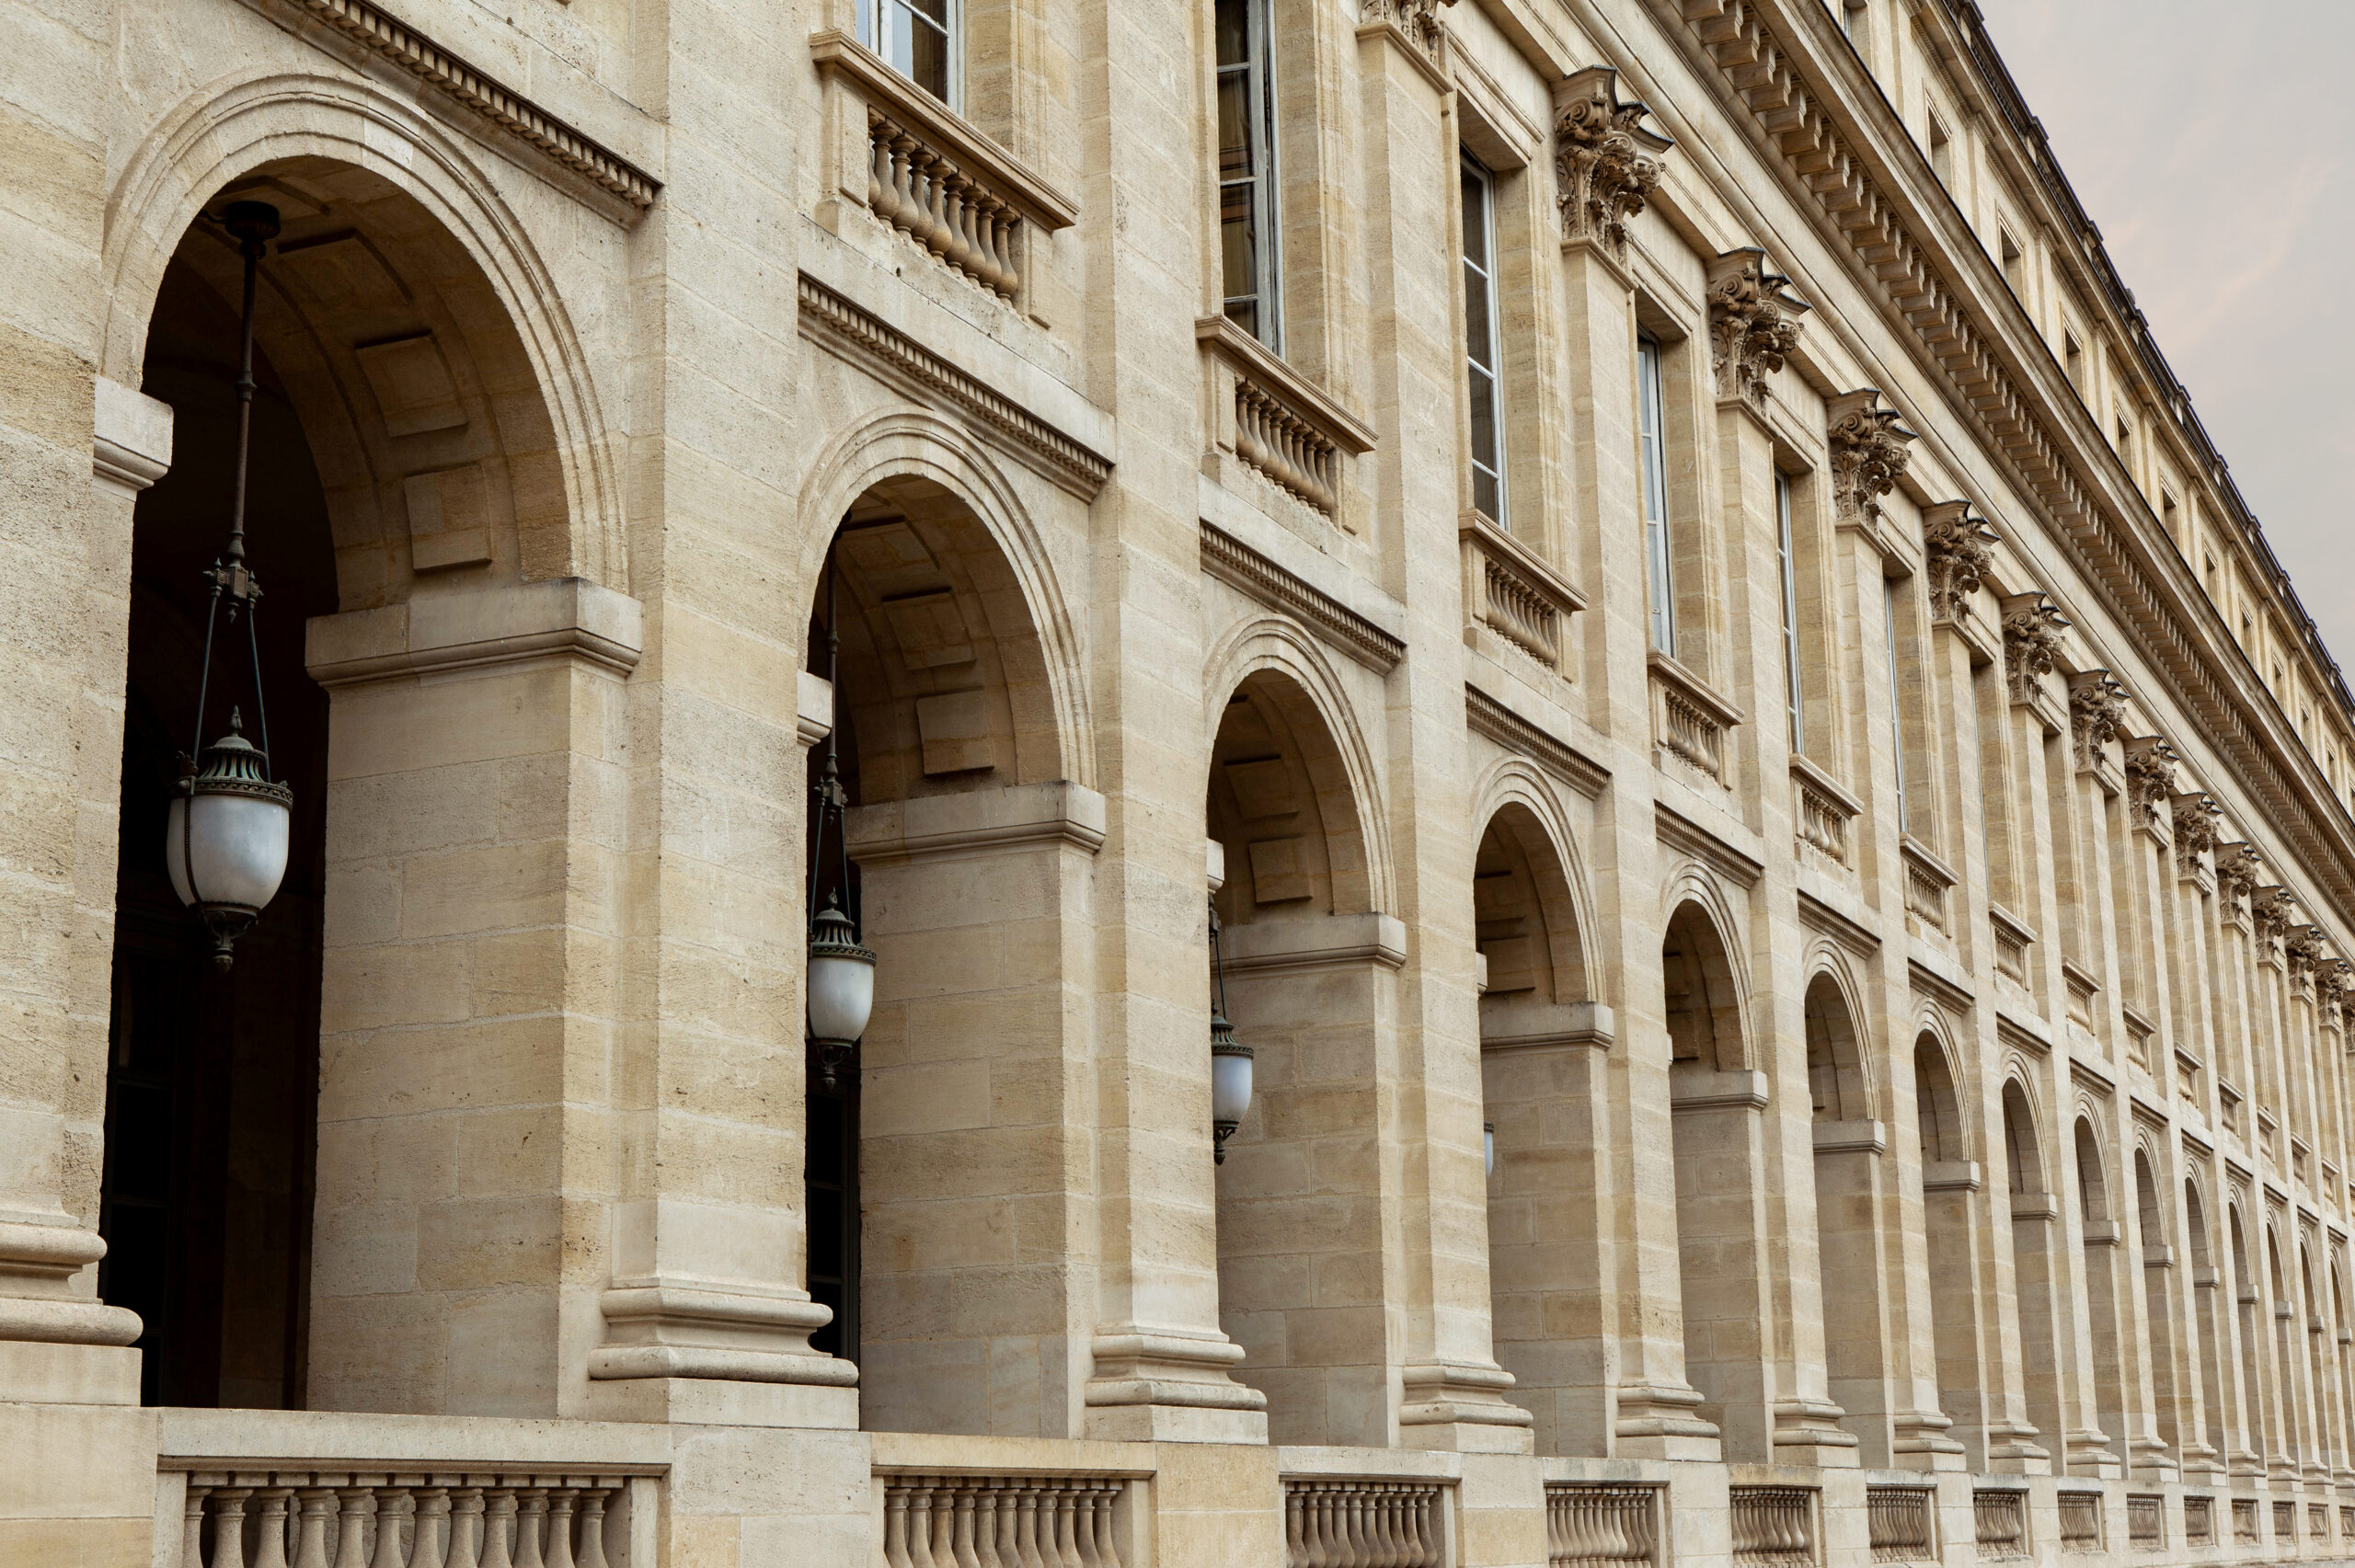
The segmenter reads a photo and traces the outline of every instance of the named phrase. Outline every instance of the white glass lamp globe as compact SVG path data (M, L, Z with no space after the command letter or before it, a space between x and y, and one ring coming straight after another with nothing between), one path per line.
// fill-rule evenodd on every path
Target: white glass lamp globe
M1494 1123L1483 1123L1484 1173L1491 1178L1495 1173L1497 1162L1496 1134Z
M1253 1047L1235 1041L1230 1023L1221 1013L1214 1012L1212 1020L1212 1085L1214 1162L1223 1163L1226 1141L1249 1109L1253 1089Z
M846 1047L860 1039L872 1013L876 955L856 942L849 918L832 904L812 921L808 967L808 1022L811 1037L821 1044Z
M206 749L201 771L184 780L168 808L166 857L170 882L181 902L197 909L215 935L215 963L224 970L230 967L233 942L251 925L279 889L287 866L291 837L292 790L265 777L266 756L242 738L240 717L233 711L230 732Z

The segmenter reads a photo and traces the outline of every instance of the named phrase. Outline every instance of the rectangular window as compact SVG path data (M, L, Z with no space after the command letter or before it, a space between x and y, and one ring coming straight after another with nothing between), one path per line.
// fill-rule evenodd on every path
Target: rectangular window
M1950 188L1953 180L1953 155L1951 135L1934 109L1926 112L1929 159L1938 178Z
M2000 232L1999 258L2003 271L2013 292L2025 304L2027 296L2024 252L2016 240L2007 229Z
M1281 351L1276 235L1272 84L1268 57L1269 36L1267 0L1217 0L1214 21L1218 85L1220 223L1225 315L1270 349Z
M959 109L958 86L959 0L857 0L857 24L860 39L890 65L952 109Z
M1884 578L1884 601L1890 676L1892 759L1894 763L1898 823L1901 833L1907 828L1906 769L1904 745L1904 728L1901 707L1901 680L1898 659L1899 643L1895 580Z
M1795 555L1792 517L1792 486L1789 477L1779 473L1775 479L1778 530L1778 555L1781 581L1784 645L1790 747L1794 753L1804 754L1801 671Z
M1648 335L1639 338L1637 361L1645 538L1652 647L1672 657L1674 652L1674 616L1667 510L1668 507L1661 351L1660 343Z
M1501 527L1509 526L1503 463L1493 213L1493 180L1488 171L1468 157L1462 161L1461 175L1466 371L1470 418L1470 457L1474 507Z
M2064 346L2063 361L2064 371L2069 380L2082 394L2085 389L2084 354L2081 344L2074 334L2064 330Z

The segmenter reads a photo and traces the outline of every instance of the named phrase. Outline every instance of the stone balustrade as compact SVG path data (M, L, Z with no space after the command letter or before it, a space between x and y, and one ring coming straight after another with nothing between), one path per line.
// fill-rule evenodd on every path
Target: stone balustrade
M1484 628L1550 670L1563 671L1569 652L1568 634L1572 614L1584 606L1583 598L1523 544L1477 511L1467 511L1459 525L1466 614L1473 626Z
M1363 1478L1288 1476L1283 1479L1287 1568L1446 1568L1445 1535L1439 1510L1442 1488L1429 1481Z
M1894 1486L1870 1486L1867 1492L1868 1539L1874 1562L1905 1563L1936 1560L1936 1554L1933 1526L1932 1492L1924 1488Z
M1345 460L1373 449L1374 433L1306 378L1223 315L1200 318L1196 324L1197 338L1210 358L1210 422L1214 455L1232 454L1241 464L1304 504L1337 521L1344 520Z
M1805 1487L1746 1485L1729 1488L1733 1562L1743 1568L1811 1568L1818 1561L1815 1513L1816 1491Z
M1548 1568L1603 1568L1606 1565L1657 1562L1659 1551L1659 1489L1650 1486L1559 1482L1548 1483L1545 1489Z
M2058 1494L2060 1544L2063 1552L2098 1552L2102 1547L2102 1495L2098 1493L2064 1491Z
M2185 1544L2188 1547L2207 1547L2215 1545L2213 1500L2206 1496L2186 1496L2183 1501L2183 1525Z
M1655 757L1665 765L1671 761L1723 787L1732 787L1729 752L1730 731L1744 720L1741 711L1711 690L1694 671L1657 649L1649 655Z
M1929 848L1909 835L1902 840L1901 847L1906 871L1906 898L1908 911L1924 925L1942 933L1950 930L1947 892L1956 884L1957 876Z
M2135 1494L2126 1499L2129 1543L2131 1549L2139 1551L2163 1550L2166 1543L2164 1497L2156 1494Z
M1859 803L1812 763L1796 754L1790 761L1794 797L1794 836L1800 854L1810 850L1843 867L1853 867L1849 840L1850 825L1862 811Z
M883 1558L889 1568L1123 1568L1113 1516L1127 1485L1120 1478L1037 1474L895 1474L883 1476Z
M627 1478L618 1474L274 1470L192 1471L188 1476L178 1548L164 1568L630 1568Z
M1982 1560L2018 1558L2028 1555L2027 1494L2019 1490L1980 1490L1973 1492L1973 1510L1976 1543Z

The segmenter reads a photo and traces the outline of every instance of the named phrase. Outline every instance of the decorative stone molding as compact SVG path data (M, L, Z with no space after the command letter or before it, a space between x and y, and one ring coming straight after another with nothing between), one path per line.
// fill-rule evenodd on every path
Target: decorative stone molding
M887 801L848 810L842 828L854 862L864 866L879 867L942 858L972 859L1046 847L1067 846L1091 855L1100 848L1106 834L1106 803L1101 794L1074 782L1066 780Z
M654 177L458 58L368 0L247 0L255 8L274 18L282 8L310 18L380 57L465 110L490 121L626 204L632 225L652 203L662 186Z
M1924 512L1924 542L1928 568L1929 594L1934 621L1944 624L1959 624L1971 614L1971 601L1992 560L1991 547L2001 537L1984 519L1974 515L1967 499L1936 503Z
M638 601L582 578L569 577L461 594L430 596L396 604L313 618L306 626L305 666L312 678L329 690L455 670L572 661L624 678L637 665L643 646L641 608Z
M2344 1028L2351 992L2355 990L2355 966L2344 958L2329 958L2321 964L2316 972L2315 982L2317 1003L2323 1025Z
M102 376L95 379L93 425L93 475L133 495L152 486L168 471L172 459L173 407L133 388Z
M2171 832L2174 815L2169 806L2175 795L2175 767L2180 759L2170 743L2160 736L2134 738L2126 741L2124 768L2129 799L2137 827L2156 830L2164 824Z
M1901 840L1901 852L1906 874L1907 911L1922 921L1942 933L1948 931L1947 895L1959 879L1954 872L1922 841L1907 835Z
M1998 973L2023 986L2028 984L2028 950L2036 939L2035 933L2022 921L2000 907L1991 904L1988 909L1994 950L1994 966Z
M799 326L803 335L854 356L871 370L879 371L910 389L945 398L1016 444L1015 450L1052 479L1086 500L1093 498L1109 475L1111 462L804 272L799 277Z
M1819 767L1795 753L1789 761L1794 791L1794 829L1796 844L1802 849L1811 849L1844 867L1853 866L1848 829L1861 812L1860 803Z
M1556 166L1559 210L1566 241L1597 243L1614 262L1625 260L1626 220L1640 212L1663 174L1660 159L1673 144L1672 139L1643 128L1648 109L1642 102L1620 102L1614 69L1598 64L1573 74L1555 88Z
M1213 377L1213 448L1226 451L1273 485L1338 521L1341 519L1344 456L1373 451L1376 434L1306 378L1223 315L1197 319L1196 338L1217 366Z
M1648 656L1651 678L1655 760L1664 766L1672 759L1721 787L1732 788L1729 730L1745 720L1740 709L1711 690L1696 674L1667 655L1655 650Z
M1207 521L1200 522L1200 555L1202 570L1270 608L1293 615L1348 656L1379 674L1387 675L1403 658L1406 646L1399 637L1346 606L1252 547Z
M2105 747L2116 738L2124 714L2124 691L2106 669L2097 668L2072 674L2068 679L2070 715L2076 768L2081 772L2096 769L2105 759Z
M594 1381L650 1378L713 1379L850 1389L857 1380L856 1365L813 1350L807 1336L832 1320L832 1310L800 1293L757 1292L736 1287L716 1288L699 1282L646 1277L616 1281L598 1298L605 1330L604 1342L589 1352L588 1377Z
M1797 347L1802 326L1797 316L1811 307L1785 291L1789 280L1766 269L1763 249L1746 247L1719 254L1708 263L1706 294L1717 399L1737 400L1755 409L1763 409L1767 376L1782 369L1786 356Z
M1447 33L1442 13L1457 0L1363 0L1361 15L1361 24L1382 26L1394 29L1435 66L1442 62Z
M2006 680L2010 699L2016 705L2035 702L2042 678L2053 673L2062 636L2072 623L2063 617L2043 591L2036 590L1999 599L2005 646Z
M1526 756L1563 779L1589 799L1598 798L1611 779L1609 770L1547 731L1504 706L1500 702L1476 686L1465 684L1467 727L1509 750Z
M1827 417L1835 517L1842 524L1877 526L1883 513L1878 498L1888 494L1906 469L1914 433L1901 424L1898 411L1879 406L1880 392L1867 386L1838 396L1828 403Z
M2217 828L2223 811L2212 796L2201 791L2170 795L2172 834L2179 875L2189 876L2198 871L2200 855L2215 849Z
M1531 550L1476 511L1466 511L1458 525L1465 612L1473 624L1486 627L1551 671L1563 671L1569 653L1568 631L1571 614L1584 608L1584 598Z

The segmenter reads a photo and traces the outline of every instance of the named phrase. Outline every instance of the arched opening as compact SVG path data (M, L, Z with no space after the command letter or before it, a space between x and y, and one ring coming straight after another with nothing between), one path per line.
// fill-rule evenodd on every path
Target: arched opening
M1829 1397L1846 1413L1842 1424L1858 1436L1866 1466L1888 1466L1892 1456L1883 1281L1885 1265L1879 1209L1880 1156L1885 1141L1880 1122L1873 1117L1860 1047L1850 1010L1834 978L1824 973L1814 979L1804 998L1805 1042L1812 1103L1813 1159L1820 1270Z
M2225 1370L2220 1360L2221 1326L2217 1317L2221 1281L2216 1268L2198 1181L2187 1176L2184 1191L2184 1222L2193 1289L2193 1375L2201 1404L2203 1439L2214 1454L2227 1453Z
M453 1324L447 1303L470 1284L427 1234L465 1235L483 1207L501 1208L504 1243L560 1247L557 1216L520 1216L495 1172L475 1170L462 1190L454 1159L447 1066L406 1085L383 1033L431 1022L453 1052L482 1014L465 947L477 891L443 855L451 834L522 848L488 758L463 785L433 766L452 738L375 686L331 694L306 670L306 621L503 584L566 555L567 500L555 435L521 340L481 266L415 197L379 174L308 155L265 165L214 193L163 267L141 354L142 390L174 410L174 465L136 504L132 536L113 997L100 1227L109 1244L100 1290L144 1316L144 1397L153 1403L445 1409L448 1389L512 1391L510 1333L554 1341L554 1292L539 1322L510 1318L494 1335ZM230 513L243 260L221 219L233 200L270 203L282 224L258 269L247 555L265 590L257 623L273 774L292 785L295 809L286 879L223 978L204 966L197 924L170 892L162 859L167 796L194 731L207 589L198 574L224 546ZM256 735L242 625L224 627L206 741L227 728L220 670ZM505 889L518 902L534 892L524 873Z
M1952 1077L1938 1036L1926 1032L1917 1037L1914 1054L1915 1111L1923 1184L1933 1333L1941 1409L1957 1423L1958 1433L1984 1445L1986 1425L1999 1414L1984 1397L1979 1361L1980 1316L1973 1204L1979 1183L1977 1167L1970 1159Z
M2188 1439L2197 1440L2181 1410L2177 1380L2178 1349L2175 1298L2174 1250L2168 1240L2169 1229L2163 1206L2163 1189L2154 1177L2147 1150L2138 1147L2134 1155L2136 1206L2154 1397L2156 1404L2157 1436L2167 1446L2180 1449Z
M873 1010L863 1038L830 1087L818 1052L809 1065L805 1166L808 1289L835 1314L811 1346L857 1362L865 1429L1060 1438L1077 1431L1089 1347L1073 1318L1081 1286L1071 1170L1085 1143L1071 1109L1086 1091L1089 1032L1068 1010L1072 952L1102 830L1101 803L1070 780L1044 650L1016 569L971 503L939 478L909 475L871 484L843 515L815 595L809 669L833 679L834 731L809 750L812 835L830 758L844 794L846 859L822 845L812 864L812 909L837 898L875 958Z
M2326 1374L2326 1353L2323 1341L2325 1327L2315 1286L2310 1250L2303 1242L2299 1248L2303 1338L2304 1345L2303 1367L2309 1403L2307 1460L2328 1467L2332 1462L2336 1423L2332 1404L2330 1382Z
M1734 1462L1764 1462L1771 1452L1767 1288L1759 1173L1763 1167L1765 1095L1764 1076L1749 1070L1739 990L1722 937L1699 902L1687 901L1671 917L1662 946L1663 1011L1669 1034L1682 1321L1687 1379L1704 1398L1696 1414L1719 1427L1724 1458Z
M1369 867L1356 797L1337 741L1308 692L1288 674L1266 669L1246 677L1224 702L1212 750L1207 788L1208 834L1223 848L1224 879L1214 898L1223 934L1228 1017L1255 1050L1253 1099L1216 1172L1216 1213L1221 1329L1246 1353L1235 1377L1267 1395L1270 1443L1388 1445L1392 1433L1385 1280L1395 1263L1384 1248L1379 1152L1382 1120L1376 1040L1400 956L1371 903Z
M2127 1421L2120 1345L2117 1263L2120 1251L2120 1230L2113 1213L2098 1136L2088 1118L2079 1117L2074 1127L2074 1150L2080 1206L2087 1297L2085 1315L2092 1356L2093 1387L2085 1402L2085 1424L2129 1443L2132 1432Z
M2005 1082L2002 1096L2015 1295L2023 1376L2030 1421L2051 1443L2068 1443L2057 1330L2052 1230L2060 1219L2056 1198L2050 1190L2034 1113L2017 1079Z
M1479 1003L1484 1102L1497 1152L1488 1201L1492 1334L1498 1361L1516 1379L1513 1399L1534 1412L1540 1453L1600 1455L1604 1448L1608 1376L1598 1353L1603 1341L1601 1175L1610 1150L1603 1099L1604 1047L1592 1026L1583 950L1568 875L1554 840L1532 807L1516 800L1497 810L1483 831L1475 864L1473 895L1476 937L1488 978Z
M2292 1334L2294 1310L2282 1266L2278 1236L2269 1225L2266 1236L2268 1276L2273 1317L2272 1371L2279 1413L2278 1422L2269 1427L2269 1463L2278 1467L2278 1472L2294 1480L2297 1456L2302 1445L2302 1414L2297 1386L2297 1361Z
M2341 1422L2340 1441L2350 1449L2355 1451L2355 1368L2350 1368L2350 1341L2344 1293L2338 1268L2335 1263L2328 1269L2332 1308L2331 1329L2337 1352L2338 1389Z
M2238 1316L2240 1352L2240 1404L2242 1429L2250 1457L2257 1460L2260 1471L2265 1459L2278 1451L2269 1391L2262 1374L2264 1355L2259 1317L2260 1295L2248 1254L2242 1218L2237 1205L2228 1206L2228 1231L2234 1275L2233 1286Z

